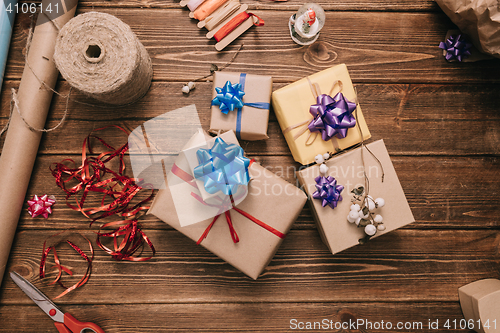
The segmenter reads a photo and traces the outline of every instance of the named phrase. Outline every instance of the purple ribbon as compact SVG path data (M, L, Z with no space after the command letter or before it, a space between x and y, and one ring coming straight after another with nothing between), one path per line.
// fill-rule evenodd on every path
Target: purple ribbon
M456 58L460 62L465 59L471 55L470 49L472 48L472 44L468 42L465 36L461 34L457 35L452 35L444 42L440 42L439 47L440 48L446 51L445 60L450 61Z
M313 193L313 198L322 200L322 206L324 207L328 205L333 209L337 206L338 201L342 201L342 197L340 194L345 187L341 185L337 185L337 180L330 176L326 177L322 176L315 177L316 185L315 185L317 190Z
M356 120L352 114L356 108L356 104L347 100L343 94L339 92L333 98L327 94L323 94L317 97L317 104L312 105L310 108L310 112L314 118L308 125L308 129L312 132L321 132L322 139L326 141L330 140L334 136L340 139L345 138L347 134L347 130L355 126Z

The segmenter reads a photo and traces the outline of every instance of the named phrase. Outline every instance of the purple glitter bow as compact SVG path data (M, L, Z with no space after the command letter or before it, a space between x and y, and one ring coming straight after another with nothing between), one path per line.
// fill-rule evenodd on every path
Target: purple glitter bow
M333 209L337 206L338 201L342 201L342 197L340 194L345 187L341 185L337 185L337 180L330 176L326 177L322 176L315 177L316 185L315 185L317 190L313 193L313 198L322 200L322 206L324 207L328 205Z
M460 62L465 59L471 55L470 49L472 48L472 44L468 42L465 36L461 34L457 35L452 35L444 42L440 42L439 47L440 48L446 51L445 60L450 61L456 58Z
M347 100L343 94L339 92L333 98L327 94L323 94L317 97L317 104L312 105L310 108L310 112L314 118L308 125L308 129L312 132L321 132L322 140L327 141L335 136L340 139L341 139L346 137L348 128L354 127L356 123L356 120L352 114L356 108L356 104Z

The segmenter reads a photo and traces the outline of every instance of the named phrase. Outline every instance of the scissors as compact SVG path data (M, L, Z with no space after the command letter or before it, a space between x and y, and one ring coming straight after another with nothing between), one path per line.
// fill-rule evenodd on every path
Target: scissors
M32 299L46 314L54 320L54 324L58 330L59 333L84 333L86 329L96 333L105 333L98 325L89 322L83 323L76 319L68 313L64 313L46 296L33 285L16 272L9 272L12 279L28 297Z

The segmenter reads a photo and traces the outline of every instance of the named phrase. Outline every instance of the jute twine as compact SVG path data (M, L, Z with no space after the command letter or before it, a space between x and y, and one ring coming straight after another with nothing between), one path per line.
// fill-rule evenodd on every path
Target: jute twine
M151 83L153 73L151 60L145 48L137 38L128 25L112 15L96 12L89 12L77 16L72 19L61 28L56 42L54 58L57 67L63 77L72 87L97 100L109 104L122 105L132 103L145 95Z

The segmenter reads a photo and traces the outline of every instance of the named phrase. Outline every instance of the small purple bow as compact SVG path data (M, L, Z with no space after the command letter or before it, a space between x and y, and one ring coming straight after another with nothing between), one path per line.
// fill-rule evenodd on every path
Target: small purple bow
M325 93L317 97L317 104L312 105L310 108L310 112L314 118L308 125L309 130L312 132L321 132L322 140L327 141L335 136L340 139L341 139L346 137L348 128L354 127L356 123L356 120L352 114L356 108L356 104L347 100L343 94L340 92L333 98Z
M324 207L328 205L333 209L337 206L338 201L342 201L342 197L340 194L345 187L341 185L337 185L337 180L330 176L326 177L322 176L315 177L316 185L315 185L317 190L313 193L313 198L322 200L322 206Z
M439 47L440 48L446 51L445 60L450 61L456 58L460 62L465 59L471 55L470 49L472 48L472 44L468 42L465 36L461 34L457 35L452 35L444 42L440 42Z

